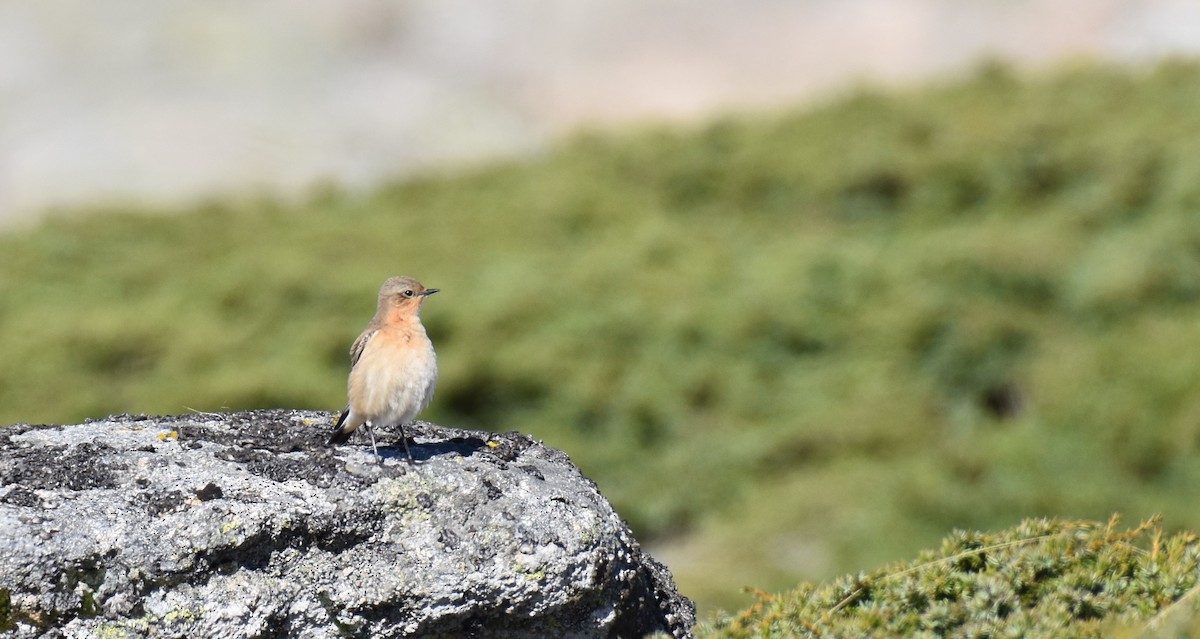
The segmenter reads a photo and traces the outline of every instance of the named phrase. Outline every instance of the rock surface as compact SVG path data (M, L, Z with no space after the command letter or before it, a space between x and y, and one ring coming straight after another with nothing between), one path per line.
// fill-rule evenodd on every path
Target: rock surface
M610 505L562 453L515 433L501 435L444 428L422 422L410 428L416 465L408 464L395 432L377 431L382 461L375 459L365 432L350 445L331 450L322 445L332 415L321 412L276 410L169 417L120 416L71 426L16 426L0 429L0 632L10 636L113 637L635 637L656 632L689 637L695 608L676 592L670 572L645 554Z

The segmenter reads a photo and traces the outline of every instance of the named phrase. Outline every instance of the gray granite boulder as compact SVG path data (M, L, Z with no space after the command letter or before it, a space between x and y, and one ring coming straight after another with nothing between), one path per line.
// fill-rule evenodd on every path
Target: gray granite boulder
M445 428L422 422L409 429L416 465L409 464L394 432L378 431L382 462L373 455L365 432L353 444L332 450L322 445L332 414L306 411L275 410L166 417L121 416L69 426L17 425L0 429L0 634L17 637L637 637L657 632L689 637L695 608L676 591L670 572L642 551L622 519L564 454L518 434L495 434Z

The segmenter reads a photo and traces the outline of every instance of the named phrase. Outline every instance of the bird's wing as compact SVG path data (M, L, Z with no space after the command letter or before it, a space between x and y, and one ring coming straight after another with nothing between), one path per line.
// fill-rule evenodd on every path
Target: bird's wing
M378 328L369 327L354 342L350 351L351 359L351 369L355 366L359 360L369 340L378 332Z

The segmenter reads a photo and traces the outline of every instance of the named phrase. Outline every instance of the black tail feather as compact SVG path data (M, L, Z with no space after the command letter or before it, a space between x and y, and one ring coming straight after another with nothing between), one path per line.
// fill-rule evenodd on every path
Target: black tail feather
M342 426L348 417L349 409L347 408L341 412L333 427L329 438L325 444L331 446L343 444L347 442L353 433L353 431L343 431Z

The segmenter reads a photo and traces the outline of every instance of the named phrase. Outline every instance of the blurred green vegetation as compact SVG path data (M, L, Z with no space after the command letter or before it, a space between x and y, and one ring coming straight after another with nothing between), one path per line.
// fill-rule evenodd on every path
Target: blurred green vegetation
M1116 517L1105 524L1090 521L1028 520L999 534L957 530L944 540L938 552L923 552L918 560L845 577L820 586L806 584L778 596L760 592L758 602L735 616L723 615L696 633L703 639L748 639L762 637L917 637L1091 638L1108 637L1188 637L1195 628L1195 599L1200 568L1200 539L1194 532L1165 536L1152 519L1129 531L1118 530Z
M1163 512L1174 525L1200 529L1200 356L1200 85L1200 64L1177 60L1141 70L1083 66L1033 78L993 63L956 82L903 92L865 88L805 110L724 118L699 128L648 126L617 133L585 133L538 157L388 184L364 194L321 187L299 202L270 197L214 199L170 212L118 206L50 221L0 238L0 422L69 422L116 412L170 413L283 406L334 410L344 403L349 345L373 313L375 292L387 275L408 274L443 290L423 311L441 363L441 385L426 418L449 425L527 432L571 454L704 610L749 604L742 585L776 590L909 557L955 528L999 529L1031 516L1143 518Z

